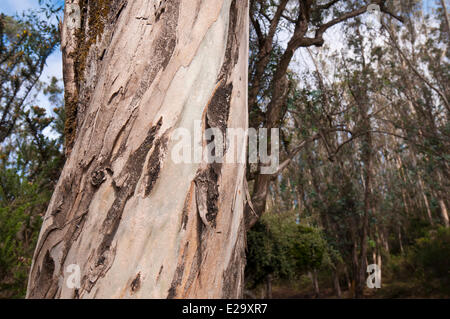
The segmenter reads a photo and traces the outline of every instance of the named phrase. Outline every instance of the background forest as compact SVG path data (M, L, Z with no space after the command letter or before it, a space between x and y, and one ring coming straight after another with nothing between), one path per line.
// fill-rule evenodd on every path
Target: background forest
M281 165L279 172L265 179L256 173L256 167L248 166L247 177L255 210L262 215L247 234L246 298L383 298L450 297L449 163L450 159L449 51L450 29L446 1L373 1L381 4L380 20L365 11L347 15L366 1L316 1L306 16L304 8L311 1L277 0L250 0L249 106L251 127L280 127ZM14 16L0 13L0 298L21 298L25 296L28 273L42 219L64 163L64 92L61 79L41 77L48 58L59 49L58 19L61 15L61 1L38 1L40 8ZM366 267L376 263L381 270L381 289L366 288ZM317 30L315 34L304 33L302 39L296 36L304 26ZM265 184L267 196L262 200L258 195Z

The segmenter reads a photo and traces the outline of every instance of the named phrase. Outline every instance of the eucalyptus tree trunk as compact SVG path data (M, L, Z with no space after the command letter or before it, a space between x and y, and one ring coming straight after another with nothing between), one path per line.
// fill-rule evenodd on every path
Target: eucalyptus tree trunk
M441 210L441 214L443 222L445 227L448 228L450 227L449 218L445 202L441 197L438 201Z
M67 0L62 28L62 45L66 94L66 145L67 161L45 216L29 278L27 298L238 298L242 296L245 256L244 191L245 164L241 162L229 163L186 162L177 164L172 155L176 147L175 132L181 127L194 135L196 120L202 132L207 128L217 127L223 132L228 128L247 128L248 0L115 0L101 1ZM246 151L246 140L244 136L236 141L237 151ZM78 266L80 270L79 285L67 285L68 280L73 279ZM204 139L197 144L206 144Z

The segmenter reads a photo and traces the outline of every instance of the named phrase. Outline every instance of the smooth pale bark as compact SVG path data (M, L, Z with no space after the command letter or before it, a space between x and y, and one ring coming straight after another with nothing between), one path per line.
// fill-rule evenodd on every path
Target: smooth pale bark
M418 173L419 187L419 189L423 198L427 214L427 217L431 225L435 224L434 223L433 221L431 209L429 203L428 198L424 190L424 184L422 179L420 173Z
M308 274L312 282L313 287L315 296L315 298L319 298L320 294L320 292L318 278L317 270L315 269L311 271Z
M380 238L384 248L389 255L390 252L389 243L387 239L389 237L386 235L386 231L384 227L383 226L380 233Z
M69 156L47 211L35 253L28 286L27 298L238 298L242 296L245 260L244 189L245 167L243 163L212 164L202 163L176 164L170 155L177 142L172 138L176 128L186 128L194 135L194 121L201 121L203 130L208 127L231 128L248 128L247 98L248 22L248 0L111 0L85 3L74 0L65 3L83 4L80 29L73 29L69 21L70 12L66 10L63 31L64 72L68 97L76 106L73 145L67 144ZM69 275L66 270L73 263L81 268L81 287L73 290L66 285ZM246 138L237 140L237 149L246 151Z
M443 199L439 199L438 202L440 207L442 219L445 227L448 228L450 227L449 220L449 218L447 210L445 203Z
M438 202L440 209L442 220L443 223L446 228L449 228L450 226L449 218L446 204L445 199L447 195L444 189L438 189L436 193L437 193ZM439 171L436 172L438 183L439 181L439 185L445 185L444 180L445 182L445 179ZM443 168L443 171L446 172L445 168Z
M382 273L382 257L380 251L377 256L377 260L376 264L378 265L378 270L379 268L380 273ZM379 279L380 281L380 285L382 285L382 277L381 275Z

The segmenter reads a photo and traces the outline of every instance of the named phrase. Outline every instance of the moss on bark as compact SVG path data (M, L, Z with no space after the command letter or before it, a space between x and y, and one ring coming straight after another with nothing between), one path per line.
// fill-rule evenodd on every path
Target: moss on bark
M69 154L74 144L77 127L77 116L80 103L79 94L81 88L84 82L88 57L92 46L96 44L98 40L102 37L106 23L110 13L110 9L114 0L98 0L94 1L84 0L80 0L81 26L75 33L75 38L77 49L73 54L74 66L73 64L77 92L66 93L65 96L66 122L65 120L66 153Z

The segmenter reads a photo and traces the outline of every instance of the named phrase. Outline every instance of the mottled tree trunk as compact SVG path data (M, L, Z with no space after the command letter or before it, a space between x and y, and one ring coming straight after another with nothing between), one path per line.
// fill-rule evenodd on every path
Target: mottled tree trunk
M223 132L228 128L247 128L248 0L118 0L100 1L66 0L65 20L62 29L62 44L66 93L66 149L68 158L46 214L35 253L29 280L27 298L237 298L242 296L245 256L244 194L245 163L175 163L171 155L175 145L174 133L177 128L185 128L194 135L194 121L200 121L202 128L217 127ZM67 266L79 265L81 272L80 287L72 289L66 283L69 276ZM246 138L237 139L237 150L246 152ZM77 9L81 14L78 22Z

